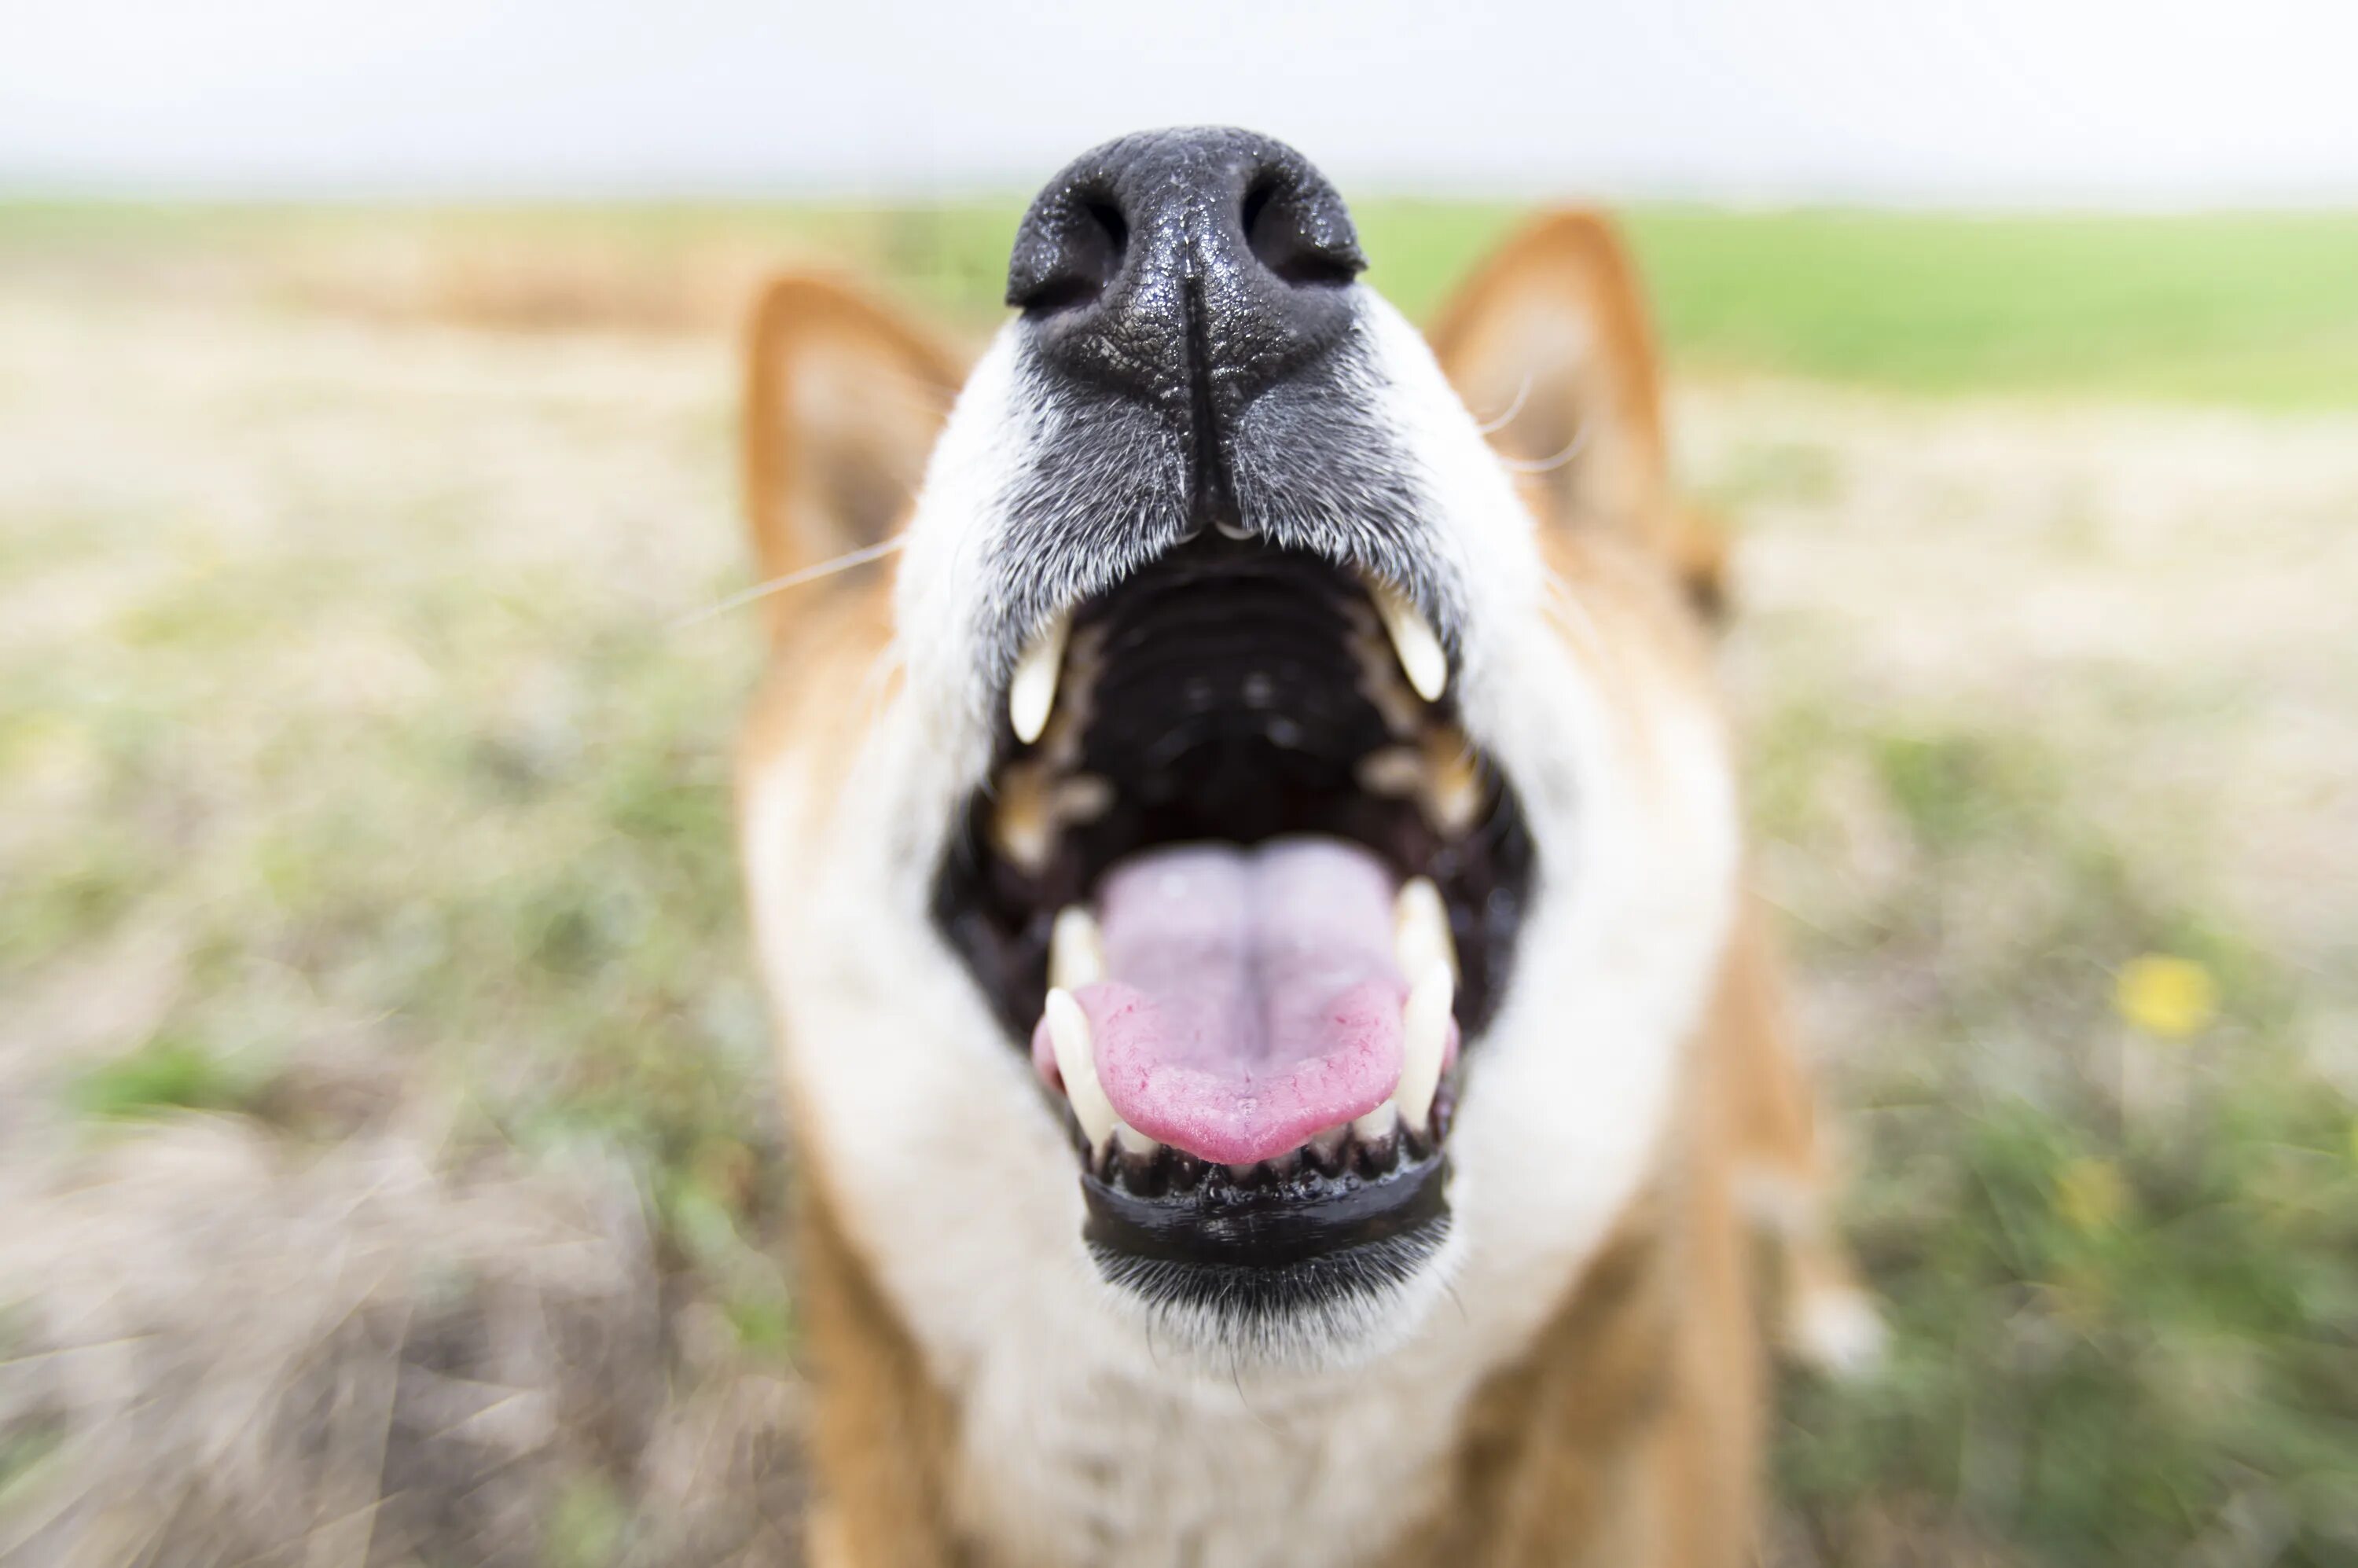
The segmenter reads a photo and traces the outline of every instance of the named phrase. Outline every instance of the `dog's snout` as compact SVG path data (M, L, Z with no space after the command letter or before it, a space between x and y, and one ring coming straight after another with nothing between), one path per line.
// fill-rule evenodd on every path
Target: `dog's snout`
M1142 132L1085 153L1048 184L1023 219L1011 261L1007 302L1022 308L1044 359L1094 385L1154 406L1178 424L1202 414L1221 424L1271 383L1305 370L1350 328L1351 313L1344 288L1366 265L1347 211L1338 194L1298 152L1270 138L1234 128Z
M1023 641L1077 600L1207 533L1304 553L1405 589L1454 647L1456 587L1437 548L1425 469L1397 416L1397 376L1429 371L1398 317L1357 279L1366 265L1349 214L1336 191L1300 152L1264 135L1226 127L1134 134L1086 152L1050 180L1022 220L1011 262L1007 300L1022 311L993 349L1006 419L995 431L1009 468L996 499L1006 523L990 546L1000 577L984 611L1000 676L1012 669Z

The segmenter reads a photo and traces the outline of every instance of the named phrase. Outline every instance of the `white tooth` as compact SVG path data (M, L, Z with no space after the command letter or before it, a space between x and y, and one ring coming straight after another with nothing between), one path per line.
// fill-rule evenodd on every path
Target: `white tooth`
M1445 690L1448 674L1446 654L1435 632L1413 603L1390 585L1377 584L1372 591L1378 611L1410 685L1428 704L1438 700Z
M1117 1120L1114 1130L1115 1139L1125 1152L1134 1156L1151 1157L1162 1148L1159 1142L1122 1121Z
M1096 1076L1089 1022L1075 999L1065 989L1049 990L1044 1011L1054 1053L1065 1089L1085 1138L1093 1152L1102 1147L1120 1121Z
M1403 976L1422 976L1435 961L1446 964L1454 975L1458 966L1445 907L1435 885L1427 878L1416 877L1403 883L1397 896L1395 910L1395 958Z
M1403 1014L1403 1066L1395 1095L1401 1115L1412 1129L1425 1130L1441 1074L1454 997L1454 981L1446 962L1436 960L1427 967L1411 991Z
M1028 745L1039 740L1053 709L1070 625L1068 614L1058 613L1044 626L1023 650L1010 683L1008 702L1011 724L1019 741Z
M1353 1130L1351 1124L1342 1124L1323 1130L1310 1140L1307 1147L1321 1160L1330 1162L1339 1153Z
M1370 1143L1378 1143L1390 1137L1400 1121L1400 1109L1396 1099L1389 1099L1375 1109L1357 1119L1352 1124L1352 1131L1358 1140Z
M1050 986L1066 993L1104 979L1106 968L1101 936L1098 924L1087 909L1076 904L1066 906L1056 914L1052 929L1048 970Z

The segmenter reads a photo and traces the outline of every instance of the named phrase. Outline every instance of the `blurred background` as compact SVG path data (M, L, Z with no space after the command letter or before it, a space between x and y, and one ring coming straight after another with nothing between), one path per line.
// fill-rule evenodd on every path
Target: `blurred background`
M1682 479L1736 533L1737 621L1725 655L1747 740L1758 861L1855 1175L1847 1217L1895 1331L1886 1366L1850 1383L1789 1378L1778 1413L1779 1565L2358 1563L2358 12L2344 5L1675 0L1675 4L755 5L0 3L0 1563L36 1564L690 1564L795 1560L797 1319L779 1243L786 1170L730 857L727 756L757 642L751 614L697 615L746 584L732 481L733 334L754 279L783 265L830 267L977 341L995 324L1007 243L1027 194L1081 147L1142 124L1232 120L1293 140L1353 200L1379 287L1414 315L1538 204L1602 200L1622 211L1659 310Z

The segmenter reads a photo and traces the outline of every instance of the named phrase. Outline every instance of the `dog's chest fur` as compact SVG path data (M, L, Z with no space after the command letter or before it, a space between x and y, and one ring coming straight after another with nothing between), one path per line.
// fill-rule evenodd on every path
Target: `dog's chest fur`
M993 1353L946 1382L883 1308L882 1288L843 1244L831 1214L805 1229L816 1321L835 1353L821 1417L843 1537L860 1552L814 1555L819 1568L882 1563L981 1568L1187 1564L1390 1565L1520 1562L1729 1563L1741 1534L1745 1467L1694 1444L1699 1428L1739 1425L1752 1397L1747 1337L1728 1331L1744 1309L1727 1277L1732 1233L1722 1219L1667 1249L1660 1205L1640 1200L1572 1291L1543 1308L1537 1292L1494 1298L1358 1377L1293 1382L1183 1375L1116 1336L1077 1336L1048 1313L1028 1326L1001 1323ZM1479 1354L1502 1313L1541 1319L1518 1351L1498 1361ZM1663 1437L1688 1456L1665 1466ZM1682 1175L1672 1190L1702 1191Z
M1390 1364L1362 1379L1285 1387L1262 1379L1217 1380L1160 1371L1114 1346L1065 1346L1062 1355L998 1358L969 1390L958 1454L957 1506L983 1538L1006 1544L1006 1561L1172 1568L1195 1564L1293 1565L1368 1562L1438 1499L1451 1438L1476 1368L1425 1356L1411 1366Z

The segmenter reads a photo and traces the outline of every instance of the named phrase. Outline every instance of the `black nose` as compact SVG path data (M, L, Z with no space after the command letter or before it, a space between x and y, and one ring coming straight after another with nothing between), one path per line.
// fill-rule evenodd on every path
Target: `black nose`
M1300 153L1269 137L1233 128L1186 128L1135 134L1086 152L1048 183L1022 220L1011 260L1007 301L1021 308L1044 364L1099 390L1150 405L1217 464L1220 432L1272 384L1312 373L1354 326L1348 285L1366 266L1348 212L1337 193Z

